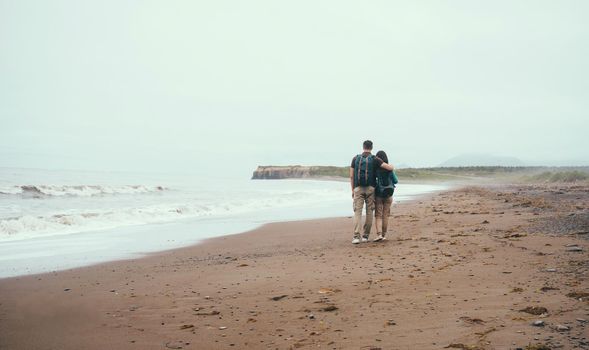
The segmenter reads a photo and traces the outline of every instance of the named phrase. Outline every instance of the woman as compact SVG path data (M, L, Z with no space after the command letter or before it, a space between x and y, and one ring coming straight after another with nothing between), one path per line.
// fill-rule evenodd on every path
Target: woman
M375 191L375 214L377 237L373 240L376 242L381 241L386 239L386 236L390 212L396 180L396 176L393 172L381 168L376 170L377 184ZM386 163L390 162L385 152L381 150L377 152L376 156L384 161Z

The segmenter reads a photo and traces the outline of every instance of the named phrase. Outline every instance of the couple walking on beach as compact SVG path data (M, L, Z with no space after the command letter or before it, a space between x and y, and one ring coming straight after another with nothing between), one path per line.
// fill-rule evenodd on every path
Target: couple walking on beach
M376 156L372 155L373 143L369 139L363 142L363 153L356 155L352 160L350 170L350 180L352 192L354 215L353 223L354 225L354 235L352 243L357 244L361 242L368 242L373 220L373 211L376 219L375 227L377 235L374 242L385 240L392 201L392 197L397 180L393 166L388 164L388 157L384 151L377 152ZM363 206L366 205L366 218L363 227L361 226Z

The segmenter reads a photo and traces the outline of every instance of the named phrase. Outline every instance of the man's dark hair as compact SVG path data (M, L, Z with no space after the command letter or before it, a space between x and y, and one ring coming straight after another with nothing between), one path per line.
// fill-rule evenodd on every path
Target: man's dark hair
M367 140L363 142L363 149L370 150L374 149L373 148L373 144L372 141L368 140Z

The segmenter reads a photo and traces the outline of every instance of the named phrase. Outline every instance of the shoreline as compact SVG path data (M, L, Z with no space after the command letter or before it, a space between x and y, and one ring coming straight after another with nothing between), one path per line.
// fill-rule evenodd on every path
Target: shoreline
M15 238L0 242L0 254L3 258L3 264L0 268L0 279L44 273L128 259L137 259L151 254L195 245L206 239L246 232L268 223L295 221L322 218L344 217L352 214L347 212L348 204L347 198L336 202L314 203L306 207L301 206L266 208L254 213L240 213L227 217L222 216L206 218L181 218L174 221L148 224L124 225L110 229L75 233L57 234L27 238ZM420 184L421 188L407 188L408 194L398 196L402 202L409 201L451 188L447 185L436 185ZM87 249L94 246L98 248Z
M205 240L199 244L151 254L137 259L115 261L57 272L0 279L0 348L19 349L53 347L63 349L145 349L314 348L318 346L337 349L360 348L438 349L458 344L475 349L513 349L536 343L585 348L587 324L576 319L589 319L589 304L566 294L589 292L586 261L589 242L580 234L553 233L557 227L548 225L559 219L567 230L582 228L589 205L588 188L567 186L562 189L541 186L491 188L470 187L440 192L395 206L391 215L392 232L385 243L351 244L351 218L347 217L271 223L250 231ZM528 306L546 307L547 315L531 315L517 311ZM545 327L530 326L535 319L545 321ZM569 327L566 331L557 331L557 326Z

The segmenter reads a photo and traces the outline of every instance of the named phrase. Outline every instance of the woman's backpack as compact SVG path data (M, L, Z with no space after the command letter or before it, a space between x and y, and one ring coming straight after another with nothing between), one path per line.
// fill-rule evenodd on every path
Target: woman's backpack
M389 172L378 172L376 180L376 195L380 197L388 197L392 196L394 192L395 186L398 182L398 179L394 171Z

